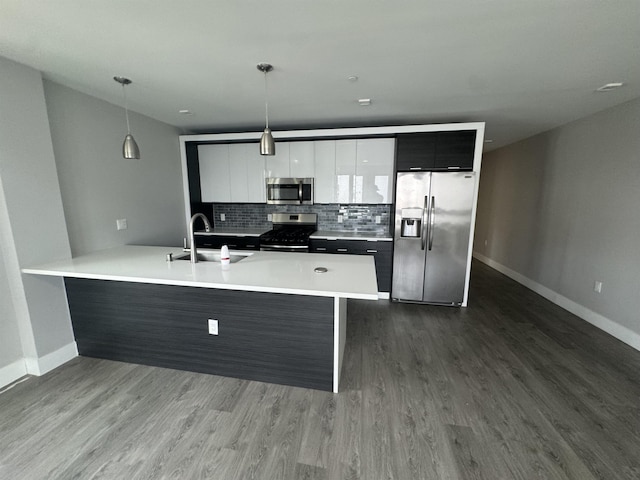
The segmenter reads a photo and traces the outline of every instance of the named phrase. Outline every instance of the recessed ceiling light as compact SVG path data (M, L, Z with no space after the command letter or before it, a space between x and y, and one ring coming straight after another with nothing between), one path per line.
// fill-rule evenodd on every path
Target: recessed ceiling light
M597 92L605 92L610 91L623 86L625 84L622 82L611 82L613 83L608 83L596 89Z
M193 114L190 110L186 109L180 109L178 113L185 115L193 115Z
M358 102L360 106L369 106L371 103L371 99L367 98L361 98L363 99L358 99Z
M358 81L358 76L354 75L351 75L347 77L347 80L351 82L354 82Z

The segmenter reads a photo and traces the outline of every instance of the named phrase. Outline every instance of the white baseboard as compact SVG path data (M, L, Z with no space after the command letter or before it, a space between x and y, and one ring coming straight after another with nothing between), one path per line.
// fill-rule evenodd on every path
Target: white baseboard
M0 389L19 379L27 374L26 364L23 358L20 359L4 367L0 368Z
M43 375L67 362L72 359L78 356L78 352L76 343L75 341L55 351L38 358L29 357L24 360L26 367L27 373L38 376Z
M637 350L640 351L640 335L624 326L577 303L505 266L475 251L472 256L477 259L521 284L537 293L553 303L561 307L604 331Z

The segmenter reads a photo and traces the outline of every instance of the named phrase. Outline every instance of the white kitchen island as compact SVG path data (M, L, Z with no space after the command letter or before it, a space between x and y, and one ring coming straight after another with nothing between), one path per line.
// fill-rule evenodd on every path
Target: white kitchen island
M348 298L378 300L374 258L367 256L280 253L276 252L237 252L250 255L225 269L217 262L199 262L193 265L187 260L166 261L169 253L175 258L184 252L180 248L124 246L22 270L26 274L64 276L79 354L286 384L338 391L346 333L346 302ZM209 334L210 319L220 328L217 336ZM315 267L326 267L326 273L315 273Z

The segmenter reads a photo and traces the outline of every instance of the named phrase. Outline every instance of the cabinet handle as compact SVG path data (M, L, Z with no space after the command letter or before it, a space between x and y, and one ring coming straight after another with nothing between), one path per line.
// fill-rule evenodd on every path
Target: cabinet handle
M326 251L327 249L323 247L318 247L314 249L317 251Z
M340 252L348 252L348 249L346 248L338 248L337 251Z
M369 253L378 253L378 250L371 249L367 249L366 252Z
M228 247L233 248L237 248L237 244L229 244Z
M420 170L423 168L421 167L410 167L409 170Z

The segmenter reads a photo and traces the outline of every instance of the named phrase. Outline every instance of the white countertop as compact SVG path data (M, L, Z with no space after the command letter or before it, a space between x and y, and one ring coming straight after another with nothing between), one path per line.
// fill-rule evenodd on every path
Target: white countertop
M333 255L306 253L257 252L224 270L218 262L199 262L193 265L187 260L166 261L167 254L171 252L175 256L184 253L181 248L141 246L122 246L81 256L68 260L54 262L23 269L23 273L43 275L199 287L292 294L377 300L378 294L374 258L367 255ZM314 273L314 267L327 267L327 273ZM243 254L251 253L247 251L239 252Z
M257 237L266 232L272 229L268 227L258 228L233 228L215 227L211 232L199 231L195 232L196 235L207 236L221 236L225 235L242 237L243 236Z
M354 240L381 241L392 241L392 237L389 233L354 231L326 231L318 230L311 235L310 238L333 240L337 239Z

